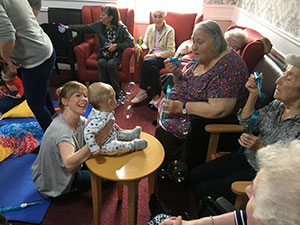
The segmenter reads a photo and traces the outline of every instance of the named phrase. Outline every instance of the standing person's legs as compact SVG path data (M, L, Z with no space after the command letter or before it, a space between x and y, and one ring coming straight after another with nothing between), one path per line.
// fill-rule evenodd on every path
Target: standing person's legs
M52 75L55 61L55 53L54 50L52 56L39 66L29 69L22 68L21 70L22 76L22 80L24 89L25 97L30 108L34 114L38 122L43 130L45 131L52 121L52 116L55 112L52 102L50 93L48 89L50 79Z
M107 70L109 82L109 84L111 84L117 95L120 90L121 90L120 81L117 69L118 65L120 65L121 61L121 59L119 58L114 58L109 60L108 59L107 66Z
M108 77L109 75L107 71L107 60L103 58L99 58L98 61L98 72L99 80L100 82L109 83L109 77Z

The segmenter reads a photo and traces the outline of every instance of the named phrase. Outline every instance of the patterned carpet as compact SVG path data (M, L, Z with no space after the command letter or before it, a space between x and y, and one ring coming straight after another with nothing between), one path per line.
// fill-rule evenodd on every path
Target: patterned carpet
M81 194L73 194L68 198L61 200L56 200L52 202L41 224L44 225L93 225L91 190ZM129 108L130 102L123 99L124 104L120 104L115 110L116 123L122 128L127 129L132 129L137 125L141 126L143 131L148 133L154 136L155 128L151 122L157 118L157 112L148 108L147 105L148 99ZM102 205L101 210L101 224L110 225L124 225L128 224L127 209L127 186L124 190L122 203L117 201L117 189L115 183L108 183L103 189ZM195 206L190 192L184 192L182 184L178 184L170 181L159 184L157 188L158 195L161 199L172 212L172 214L176 215L185 211L195 211ZM150 214L148 206L148 186L147 179L143 179L139 184L138 209L137 225L145 225L150 219ZM56 88L62 85L72 78L69 71L61 71L59 75L55 72L50 82L50 90L52 94L53 100L57 100L55 93ZM16 222L12 222L13 225L23 225L26 223ZM127 96L127 100L130 100L134 94ZM133 91L136 92L136 86Z

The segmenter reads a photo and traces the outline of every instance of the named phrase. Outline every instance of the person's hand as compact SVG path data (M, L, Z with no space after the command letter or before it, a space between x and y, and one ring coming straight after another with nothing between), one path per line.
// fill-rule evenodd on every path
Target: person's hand
M145 58L155 58L156 57L155 54L148 54L143 57Z
M107 47L108 51L113 52L117 49L116 48L117 44L109 43L108 43Z
M178 70L178 63L180 62L171 62L169 58L165 60L164 61L165 67L168 71L172 73L176 76L182 75L181 74L181 70Z
M195 220L188 221L182 220L182 217L180 216L176 216L178 217L172 217L163 221L160 225L197 225L204 224L206 223L201 223L201 222L202 221L198 220L199 222L198 222Z
M135 51L137 52L142 51L142 47L137 44L135 46Z
M245 85L246 88L248 89L249 93L257 96L259 95L258 86L254 79L254 75L252 74L251 74L248 79L248 80ZM260 73L261 80L260 85L260 90L262 87L263 75L264 74Z
M62 25L65 29L69 29L69 26L68 25L60 24L61 27Z
M246 148L252 150L256 151L263 147L264 147L264 145L263 141L256 136L255 136L251 134L243 133L238 140L238 141L241 146Z
M113 121L109 120L111 121L107 123L104 127L96 136L96 143L98 144L102 143L109 134L111 129L111 122Z
M15 98L16 97L17 98L21 98L22 96L20 94L16 94Z
M176 113L180 113L180 114L182 113L183 103L177 100L173 101L175 100L168 100L164 98L161 102L163 103L161 105L165 113L169 114L171 113L175 114Z
M160 225L182 225L186 223L183 223L181 216L177 216L179 217L172 217L163 221Z
M121 129L119 125L115 123L115 128L116 130L120 130Z
M13 84L10 84L6 83L6 85L8 89L9 90L13 92L18 92L18 88Z

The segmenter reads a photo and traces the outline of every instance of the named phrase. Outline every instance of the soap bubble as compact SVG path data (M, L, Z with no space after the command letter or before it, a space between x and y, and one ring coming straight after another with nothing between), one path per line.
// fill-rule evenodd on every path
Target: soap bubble
M132 105L128 105L126 109L126 113L125 111L126 115L125 114L126 119L128 119L132 118L133 112L134 112L133 109Z
M125 93L122 89L121 92L120 90L118 94L117 107L121 105L124 105L126 101L126 98Z
M135 82L128 82L130 83L126 84L125 89L126 96L127 94L128 96L132 94L134 91L136 86Z
M161 180L165 180L167 177L167 171L166 170L162 168L162 170L161 168L158 172L158 175Z
M188 169L185 163L177 160L176 160L169 164L167 173L170 179L175 182L179 183L183 182L186 178L188 174Z

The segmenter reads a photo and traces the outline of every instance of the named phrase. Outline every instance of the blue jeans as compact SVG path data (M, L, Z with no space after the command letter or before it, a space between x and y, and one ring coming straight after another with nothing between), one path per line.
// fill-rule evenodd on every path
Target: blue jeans
M142 72L141 77L140 88L144 90L148 90L147 89L150 84L151 90L151 95L153 96L158 95L160 94L159 79L159 73L160 69L165 68L164 61L166 58L145 58L142 65Z
M21 98L14 98L7 96L3 96L0 100L0 113L4 114L6 112L13 108L17 105L19 105L23 100L24 102L24 96ZM17 93L9 91L6 93L13 95L14 95Z
M83 169L77 172L76 171L75 177L72 184L71 189L73 190L77 190L82 192L83 191L89 190L91 187L90 175L90 171L88 170Z
M53 49L52 56L40 65L33 68L28 69L24 68L21 68L22 80L24 89L25 97L29 106L36 118L41 128L45 131L52 121L52 116L55 112L52 102L51 96L48 88L50 79L53 73L54 64L56 59L54 48Z

